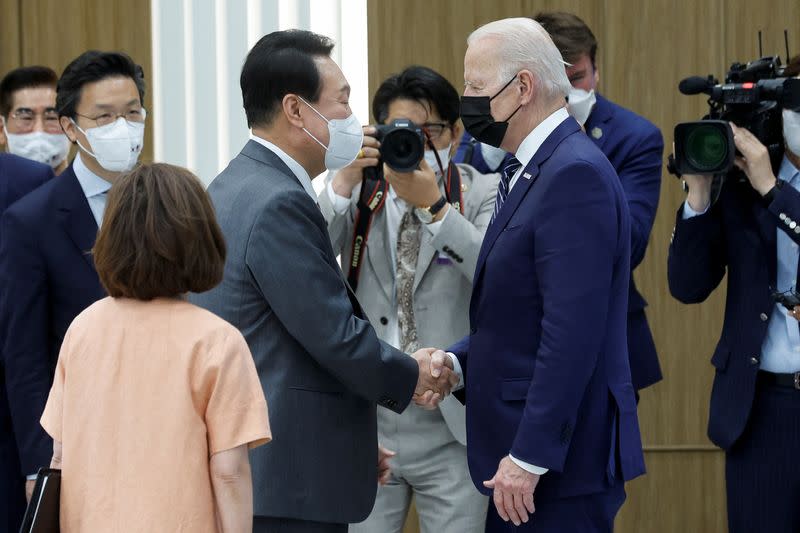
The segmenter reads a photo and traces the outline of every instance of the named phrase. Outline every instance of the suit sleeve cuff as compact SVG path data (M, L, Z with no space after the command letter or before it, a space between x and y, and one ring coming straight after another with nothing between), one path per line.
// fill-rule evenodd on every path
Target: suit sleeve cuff
M446 352L448 356L451 360L453 365L453 372L459 377L459 382L457 386L453 388L453 391L460 390L464 385L463 373L461 365L457 357L451 352Z
M542 475L548 472L549 469L536 466L517 459L512 455L509 454L509 457L516 465L530 473L538 475Z
M441 220L427 224L423 225L426 229L431 235L432 237L436 237L440 230L444 222L449 215L451 209L448 209L443 216Z

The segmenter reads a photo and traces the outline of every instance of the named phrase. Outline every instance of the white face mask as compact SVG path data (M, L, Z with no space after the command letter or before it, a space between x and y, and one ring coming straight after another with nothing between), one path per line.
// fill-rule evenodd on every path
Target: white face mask
M568 99L568 111L571 116L582 125L586 123L596 102L596 96L594 90L588 92L582 89L578 89L573 87L570 91Z
M435 152L431 150L425 150L424 155L424 159L437 176L441 176L442 172L436 158ZM449 165L451 145L449 145L445 148L437 151L444 172L446 172Z
M800 156L800 112L784 109L782 113L783 133L784 138L787 148L795 155Z
M20 157L46 164L53 168L58 167L67 157L71 143L64 133L49 133L38 131L22 134L13 134L8 132L4 125L4 131L7 139L9 152Z
M480 143L481 154L488 168L492 171L498 171L501 164L507 154L507 152L501 148L495 147L484 143Z
M100 166L111 172L124 172L132 169L136 164L143 147L144 123L129 122L120 116L115 122L102 126L91 128L85 131L72 121L78 129L85 134L93 150L92 152L78 142L78 146L86 153L95 158Z
M355 160L361 150L363 139L363 132L360 124L354 113L345 119L333 119L329 120L302 98L297 97L328 123L329 143L327 147L304 127L303 129L306 133L326 150L325 159L325 165L328 170L338 170L347 166Z

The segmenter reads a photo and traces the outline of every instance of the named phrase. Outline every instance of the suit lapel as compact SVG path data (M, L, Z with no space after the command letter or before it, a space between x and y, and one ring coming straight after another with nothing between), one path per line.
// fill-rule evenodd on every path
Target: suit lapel
M392 290L394 286L395 278L394 274L395 270L395 265L391 264L392 252L390 243L388 238L388 219L386 215L386 205L378 213L374 215L371 228L367 240L367 258L381 286L390 302L393 297ZM392 201L388 197L386 201Z
M433 239L429 231L422 227L420 230L420 248L416 267L414 284L413 289L415 292L426 272L432 263L433 259L437 252L436 248L432 244Z
M597 146L602 150L607 140L612 132L609 130L610 126L609 122L613 118L614 112L613 108L607 100L598 93L595 107L592 111L585 125L586 134L590 137Z
M98 227L83 191L71 165L62 175L54 179L59 180L58 189L58 212L64 229L89 266L94 270L95 269L91 251L95 243Z
M506 226L527 193L539 176L541 166L552 154L555 149L565 138L574 133L580 131L580 128L575 120L568 118L561 123L548 137L525 168L508 195L494 222L488 228L479 255L474 278L477 284L488 255L495 242Z

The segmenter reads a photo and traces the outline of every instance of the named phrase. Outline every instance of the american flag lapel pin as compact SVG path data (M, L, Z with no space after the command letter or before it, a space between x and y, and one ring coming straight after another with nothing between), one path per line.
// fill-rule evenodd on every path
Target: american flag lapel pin
M530 180L532 176L531 175L530 173L526 172L524 174L523 172L523 177L526 179Z

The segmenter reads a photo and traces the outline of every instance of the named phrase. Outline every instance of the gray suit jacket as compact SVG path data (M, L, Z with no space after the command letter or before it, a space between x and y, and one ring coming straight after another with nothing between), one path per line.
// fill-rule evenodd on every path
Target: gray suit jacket
M468 312L474 273L483 236L490 221L494 207L499 174L482 175L471 166L459 164L463 187L464 215L451 208L435 238L423 228L414 284L414 313L420 346L447 348L470 332ZM395 305L395 265L392 260L385 209L381 209L373 218L366 249L367 259L362 266L356 294L381 339L387 338L386 317ZM318 199L321 210L327 222L334 250L342 255L342 264L349 265L352 255L352 239L358 196L354 193L348 212L343 215L336 215L327 192L323 190ZM450 431L461 444L466 445L465 407L450 395L440 405L440 409ZM436 256L440 254L450 260L449 264L438 263Z
M224 278L216 289L189 297L192 302L206 308L238 327L249 344L268 401L273 442L250 452L254 490L254 515L283 517L322 522L347 523L365 520L374 505L377 477L376 403L401 413L412 398L419 373L416 360L380 341L348 289L335 258L322 214L295 176L275 154L260 144L250 140L239 154L208 188L228 249Z

